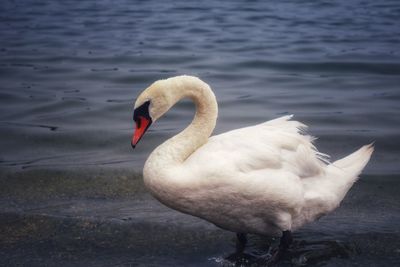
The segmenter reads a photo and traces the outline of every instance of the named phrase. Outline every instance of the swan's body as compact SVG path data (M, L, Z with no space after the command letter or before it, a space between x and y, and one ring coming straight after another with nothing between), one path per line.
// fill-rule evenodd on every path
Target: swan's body
M155 82L139 96L135 105L136 120L142 119L142 106L147 105L149 122L144 130L138 125L137 131L141 133L132 141L135 146L150 123L160 117L171 107L182 98L189 97L195 102L197 110L194 120L185 130L162 144L153 151L146 162L143 171L145 184L153 195L160 201L171 208L205 219L224 229L239 233L253 233L265 235L278 235L283 231L293 230L333 210L338 206L369 160L373 150L372 145L365 146L345 158L330 164L315 148L312 143L313 138L301 132L306 126L298 122L290 120L292 116L286 116L257 125L231 131L210 137L216 123L217 115L217 103L214 95L209 86L197 78L188 76L181 76Z

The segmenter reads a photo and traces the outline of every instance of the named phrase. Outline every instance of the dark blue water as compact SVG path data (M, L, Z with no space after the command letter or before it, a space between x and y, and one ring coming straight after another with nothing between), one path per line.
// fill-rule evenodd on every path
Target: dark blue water
M323 151L339 157L366 143L376 141L377 152L367 171L377 173L399 173L399 143L400 56L398 48L400 41L400 6L397 1L316 1L312 2L284 1L275 3L246 1L214 2L179 1L169 2L141 1L2 1L0 15L0 58L1 98L0 102L1 166L14 166L19 168L56 167L72 168L78 165L116 165L133 168L139 171L144 159L156 145L185 126L190 120L193 107L188 104L177 107L155 127L137 152L132 153L129 144L132 127L131 115L133 102L138 93L155 80L181 74L196 75L208 82L215 91L219 101L220 111L217 132L262 122L287 113L294 113L297 119L311 126L310 132L320 138L318 143Z
M155 80L183 74L195 75L207 82L214 90L218 99L220 111L216 133L258 123L287 114L295 114L295 118L310 126L309 132L319 138L316 142L320 150L336 159L353 151L362 145L375 141L376 149L362 182L366 189L354 194L365 202L381 200L386 216L378 215L381 208L376 206L370 217L365 204L359 204L365 209L364 234L372 229L376 233L398 233L399 226L398 194L385 188L400 188L400 141L400 3L396 1L267 1L13 1L3 0L0 5L0 168L11 191L28 180L35 181L40 177L54 177L45 170L61 171L56 175L69 180L69 172L77 170L88 172L100 169L116 179L115 170L123 170L127 173L140 173L145 159L156 146L185 127L195 113L191 102L182 102L155 124L133 153L130 146L130 138L133 131L132 112L134 100L139 93ZM67 184L61 178L54 184L56 193L46 193L44 199L50 203L53 197L75 197L73 187L79 199L98 196L92 192L83 190L78 178ZM8 207L17 193L8 195L2 190L2 207ZM115 189L114 197L123 189L111 180L104 183ZM24 173L26 179L9 179L6 174ZM196 254L200 259L220 255L217 248L212 254ZM348 205L341 214L352 213L356 206ZM47 183L29 186L40 191ZM331 224L348 221L344 215ZM199 246L209 241L198 240ZM92 190L104 190L99 185ZM34 170L44 170L40 175ZM338 234L330 228L334 237Z

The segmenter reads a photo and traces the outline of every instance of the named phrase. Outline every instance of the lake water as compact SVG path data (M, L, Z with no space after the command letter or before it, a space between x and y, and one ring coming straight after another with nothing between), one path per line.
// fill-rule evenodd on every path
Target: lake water
M363 145L375 141L376 150L361 179L343 207L320 224L299 231L300 238L318 239L320 232L328 233L332 238L353 244L355 238L361 244L377 238L377 243L346 261L326 260L327 266L367 263L371 266L392 265L400 261L400 217L398 192L400 185L400 3L396 1L269 1L13 1L4 0L0 5L0 168L2 184L0 199L3 220L2 229L9 229L9 222L31 223L46 219L58 237L65 234L58 226L84 231L79 222L88 218L79 213L68 213L68 207L76 205L87 211L94 206L111 207L108 198L118 202L119 207L137 207L128 212L141 214L128 222L118 222L123 216L112 208L97 212L99 216L88 216L97 223L103 222L111 229L122 232L131 224L146 225L150 221L153 228L143 228L143 232L165 233L165 239L139 243L141 250L132 239L130 250L114 246L120 239L108 239L94 230L84 243L94 254L79 254L76 263L84 266L100 264L90 257L102 254L108 264L184 264L188 265L219 264L209 260L234 248L229 237L210 225L169 211L152 200L143 187L140 175L144 161L156 146L185 127L192 119L194 108L190 102L184 100L152 127L134 152L129 145L133 131L132 111L135 97L155 80L183 74L195 75L207 82L214 90L219 103L219 115L216 133L258 123L287 114L295 114L295 118L310 126L309 132L318 138L316 143L320 151L331 155L333 160L348 154ZM43 255L32 248L44 240L34 231L37 235L12 240L14 245L0 252L1 258L10 265L25 264L42 265ZM73 241L48 237L45 241L58 246L44 246L42 250L65 255L51 259L45 264L71 264L69 248L80 248ZM159 254L145 254L135 262L130 256L149 246L158 248ZM111 249L98 249L89 239L109 241ZM185 228L176 222L169 229L161 222L178 216ZM182 235L183 241L167 249L165 242ZM20 262L18 256L30 250L32 262ZM215 239L197 235L198 228L217 235ZM191 239L199 250L188 250L187 244ZM117 181L129 187L138 194L129 193ZM52 203L64 203L56 213ZM124 262L115 261L119 253L123 254ZM144 210L140 210L142 198L146 198ZM61 220L67 216L72 222ZM75 173L84 173L81 179ZM216 245L208 247L214 240Z

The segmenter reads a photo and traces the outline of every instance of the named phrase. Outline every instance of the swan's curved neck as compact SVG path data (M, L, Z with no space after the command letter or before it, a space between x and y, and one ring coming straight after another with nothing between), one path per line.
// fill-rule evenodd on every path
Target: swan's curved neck
M169 186L176 177L169 177L172 175L169 170L180 166L193 152L206 143L214 128L215 128L218 111L215 95L207 84L198 79L193 77L184 76L179 79L169 79L164 82L167 87L169 102L173 105L183 98L189 98L194 101L196 108L196 112L193 120L189 126L180 133L163 143L152 152L145 164L144 171L144 177L146 185L151 189L154 187L161 189L162 185Z

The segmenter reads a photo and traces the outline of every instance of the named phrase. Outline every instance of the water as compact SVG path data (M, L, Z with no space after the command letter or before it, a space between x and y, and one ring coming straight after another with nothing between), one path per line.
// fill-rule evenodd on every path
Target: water
M134 99L143 89L156 80L182 74L191 74L201 78L213 88L218 99L220 111L216 133L262 122L286 114L295 114L295 118L310 126L309 132L319 138L316 142L319 149L337 159L374 140L376 151L353 196L332 219L327 228L317 224L300 232L298 238L318 238L318 231L327 232L332 238L352 243L351 238L340 237L356 235L356 228L363 229L361 241L378 237L377 248L389 240L393 250L378 250L376 259L369 257L374 249L366 250L359 256L351 256L356 262L379 266L378 258L399 258L398 230L400 225L397 194L388 187L399 188L400 122L400 19L400 4L396 1L315 1L311 2L281 1L274 3L266 1L105 1L3 1L0 5L0 163L2 184L1 205L4 218L17 218L21 222L37 222L38 213L29 212L30 208L47 207L44 218L52 225L68 224L69 229L83 218L60 209L60 215L52 212L51 203L59 201L91 208L87 201L95 199L99 205L107 205L109 196L119 200L122 206L140 206L137 199L145 197L150 206L157 210L158 205L149 198L138 176L146 158L156 146L182 129L189 123L194 113L194 106L188 100L176 106L150 129L135 151L130 148L130 138L133 131L132 113ZM191 230L186 232L178 227L165 230L168 237L156 247L161 252L152 258L147 254L136 264L159 263L211 264L208 258L219 257L233 248L229 237L215 228L206 233L217 233L220 239L214 247L205 249L211 240L194 235L198 226L195 220L179 217ZM187 244L192 238L201 252L180 252L185 245L178 245L167 252L161 248L178 230ZM157 217L151 209L142 211L134 220L134 225L150 221L162 228L162 220L175 217L165 210ZM15 255L30 249L32 255L42 255L23 240L1 256L12 264L18 264L3 255ZM111 209L103 212L110 229L125 231L126 224L114 224L120 215ZM52 251L66 256L54 261L67 264L69 240L48 238L61 246ZM83 265L93 263L90 259L100 253L86 236L87 245L94 255L79 255L77 262ZM120 263L112 260L118 255L110 252L107 262L114 265L132 263L128 255L138 247L133 245L124 255L126 261ZM127 177L126 186L139 194L126 194L126 188L117 184L121 177ZM75 171L85 173L85 178L76 178L66 182ZM328 261L329 266L348 264L352 261ZM66 216L75 220L71 225L61 219ZM96 178L106 174L109 179L99 179L105 183L99 184ZM379 202L368 211L366 202ZM347 218L355 209L361 209L357 216ZM354 227L354 219L367 218ZM92 237L96 240L108 237L96 236L95 230ZM111 188L107 194L101 194L105 188ZM354 198L365 201L354 204ZM72 251L78 247L72 241ZM37 244L42 239L32 238ZM43 251L52 250L44 245ZM339 226L349 224L344 230ZM110 243L121 241L109 239Z

